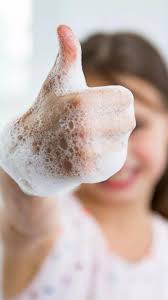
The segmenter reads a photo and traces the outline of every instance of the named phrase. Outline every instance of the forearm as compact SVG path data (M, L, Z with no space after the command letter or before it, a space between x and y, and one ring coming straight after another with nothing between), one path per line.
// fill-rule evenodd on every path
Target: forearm
M0 190L1 196L3 203L3 231L6 239L12 241L13 236L15 241L20 237L21 241L21 244L23 240L37 240L42 237L46 238L46 236L52 234L55 230L56 232L57 222L56 210L57 202L50 198L45 198L35 197L27 195L23 192L12 178L0 168Z

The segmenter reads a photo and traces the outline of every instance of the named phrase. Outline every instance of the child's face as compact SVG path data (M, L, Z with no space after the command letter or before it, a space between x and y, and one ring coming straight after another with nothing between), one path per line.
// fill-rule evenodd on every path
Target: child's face
M127 87L133 92L135 99L135 110L137 126L133 132L129 140L128 153L127 159L125 165L120 171L105 182L96 184L84 184L82 188L87 195L97 200L108 202L124 202L144 199L145 202L149 202L155 187L164 172L167 163L168 145L168 131L167 129L168 121L167 113L164 111L161 96L157 89L146 82L138 78L124 75L118 75L118 83ZM108 85L104 81L99 78L88 77L88 85Z

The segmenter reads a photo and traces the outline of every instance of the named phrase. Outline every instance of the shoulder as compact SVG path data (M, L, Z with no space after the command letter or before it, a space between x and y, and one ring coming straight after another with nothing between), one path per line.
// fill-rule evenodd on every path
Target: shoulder
M168 219L167 219L160 215L156 213L153 216L153 222L156 229L159 233L165 233L163 234L168 235Z
M165 218L158 214L154 214L153 219L154 230L154 234L155 248L157 256L161 258L161 260L165 260L165 258L168 263L167 255L168 251L168 220Z

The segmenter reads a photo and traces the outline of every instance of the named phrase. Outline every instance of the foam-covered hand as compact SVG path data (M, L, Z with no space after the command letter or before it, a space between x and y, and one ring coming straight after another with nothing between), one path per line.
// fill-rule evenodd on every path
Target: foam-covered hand
M81 50L79 42L75 37L70 28L66 26L61 26L57 29L60 46L60 50L54 65L42 87L40 92L34 104L26 113L16 120L7 125L2 131L0 138L0 166L18 183L22 190L29 194L41 196L47 196L54 195L58 192L73 188L81 183L90 183L102 181L110 177L122 167L125 161L127 152L128 139L135 126L135 122L133 102L133 96L129 90L120 86L112 86L89 88L86 84L81 65Z

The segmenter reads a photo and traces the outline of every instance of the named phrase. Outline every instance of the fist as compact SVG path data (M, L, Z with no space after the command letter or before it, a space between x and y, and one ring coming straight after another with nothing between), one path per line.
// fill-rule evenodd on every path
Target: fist
M59 52L55 63L42 87L38 96L32 107L22 116L9 124L2 130L0 138L0 166L16 181L23 191L29 194L40 196L52 196L60 192L72 189L81 183L93 183L103 181L107 179L119 170L123 165L125 161L127 152L128 139L135 126L133 99L132 93L126 88L119 86L112 86L89 88L86 84L81 65L81 50L79 42L75 37L70 28L61 25L58 29L58 35L60 46Z

